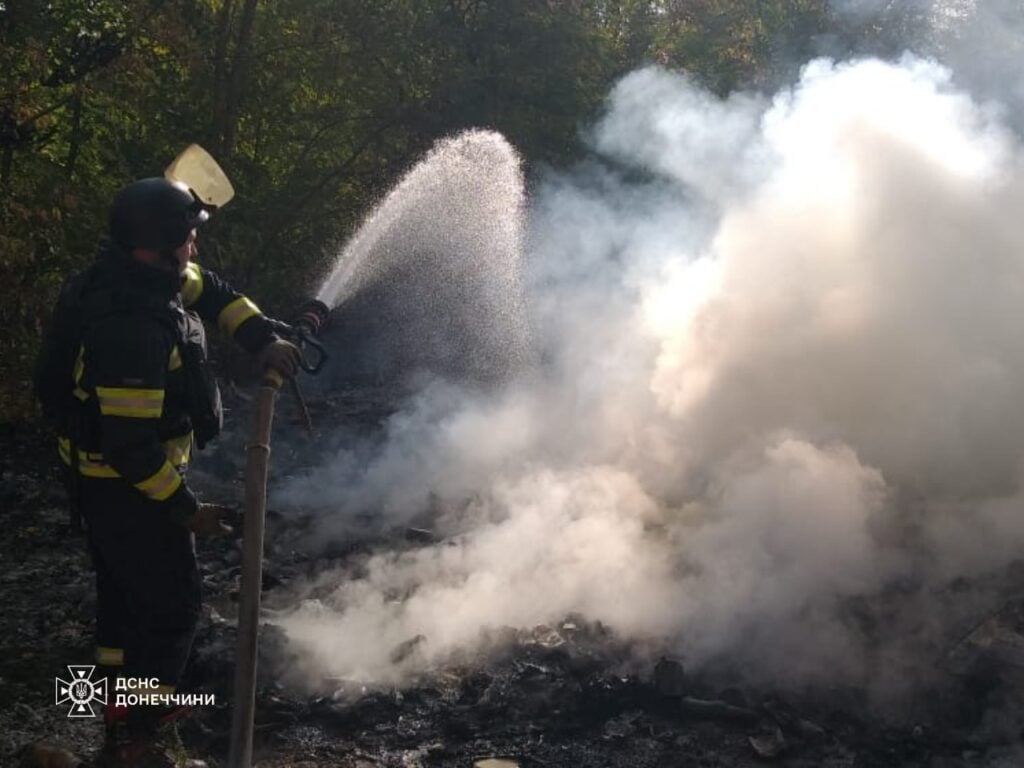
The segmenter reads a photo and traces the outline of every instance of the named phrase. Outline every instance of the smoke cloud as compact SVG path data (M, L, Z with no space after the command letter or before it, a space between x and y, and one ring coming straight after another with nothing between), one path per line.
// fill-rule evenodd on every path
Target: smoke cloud
M933 654L986 605L981 591L957 601L946 591L950 582L996 575L1017 557L1024 543L1021 482L1024 463L1024 258L1024 150L1000 110L959 90L949 68L908 55L898 62L818 60L806 65L798 82L770 98L742 95L719 101L684 77L653 68L633 73L617 84L591 137L597 160L545 180L532 197L524 257L524 288L540 365L496 391L480 392L454 381L433 381L410 398L373 443L351 445L313 472L277 490L277 505L321 509L319 537L343 537L357 516L372 513L386 526L430 515L443 543L397 552L380 551L347 568L324 573L281 624L306 652L310 674L393 684L477 643L487 628L554 623L575 612L604 623L622 637L668 643L696 666L726 662L758 679L795 684L909 680L906 658L926 647ZM416 653L394 658L391 649L420 634ZM865 630L864 611L882 620Z

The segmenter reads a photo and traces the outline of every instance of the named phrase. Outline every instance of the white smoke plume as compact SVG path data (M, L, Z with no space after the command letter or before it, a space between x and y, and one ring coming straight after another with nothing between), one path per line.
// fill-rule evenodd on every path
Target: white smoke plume
M399 553L379 552L350 570L325 573L282 626L307 653L310 674L391 683L476 643L484 629L556 622L574 612L601 621L625 638L663 639L696 665L725 660L762 678L793 683L861 682L908 648L940 647L960 619L985 608L950 601L943 590L954 579L980 579L1004 569L1024 548L1021 482L1024 463L1024 218L1024 148L995 109L956 89L949 69L909 55L898 63L814 61L796 84L770 98L738 96L718 101L684 77L652 68L630 74L617 85L593 134L594 148L627 174L598 163L547 180L533 196L526 258L526 292L543 365L497 394L474 394L451 382L427 386L392 418L379 445L352 447L278 492L278 504L322 508L322 536L342 535L356 514L374 513L390 524L433 511L444 543ZM899 601L870 639L852 616L854 604L886 605L895 590ZM420 653L393 661L392 647L421 634Z

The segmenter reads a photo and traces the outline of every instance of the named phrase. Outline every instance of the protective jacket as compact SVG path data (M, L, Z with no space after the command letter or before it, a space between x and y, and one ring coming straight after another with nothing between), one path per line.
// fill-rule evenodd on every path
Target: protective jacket
M249 352L255 353L273 338L272 326L255 304L210 271L190 262L183 276L135 261L113 244L107 244L84 278L87 282L82 291L85 327L72 376L75 410L74 427L60 438L61 459L87 478L123 478L142 494L170 510L191 510L197 502L182 477L196 438L201 446L219 430L219 393L207 367L204 321L216 324Z

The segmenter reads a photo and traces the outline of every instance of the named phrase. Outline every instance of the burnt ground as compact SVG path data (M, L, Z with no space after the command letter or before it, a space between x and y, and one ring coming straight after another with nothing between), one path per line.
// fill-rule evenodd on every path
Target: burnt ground
M941 682L905 711L876 711L864 691L843 689L798 695L747 687L716 673L692 674L676 661L630 647L583 617L567 617L556 626L494 630L487 650L432 672L403 690L363 691L334 680L315 693L288 688L288 658L296 652L272 625L262 633L255 764L269 768L329 766L472 766L480 760L485 768L549 766L680 766L738 768L770 764L811 768L967 768L1024 766L1019 713L1024 659L1024 603L1011 599L997 617L976 629ZM96 719L68 720L65 708L54 706L54 677L65 676L67 664L91 664L94 587L82 539L72 532L48 442L40 432L0 427L0 728L0 766L17 766L19 749L34 742L56 743L86 757L100 745L102 728ZM191 750L214 766L223 765L227 751L234 649L233 607L237 598L240 556L237 540L219 539L198 544L207 598L186 688L216 694L217 706L200 708L181 730ZM303 524L269 510L265 586L267 604L288 593L288 584L321 570L379 546L415 546L416 533L404 529L316 554L290 547L288 534ZM211 498L241 500L248 407L238 394L220 448L200 456L193 482ZM315 423L341 419L353 430L372 430L387 413L392 398L378 390L352 390L310 403ZM309 462L313 443L277 441L272 470L278 477ZM279 406L278 430L293 429L294 408L286 396ZM396 652L416 652L414 642Z

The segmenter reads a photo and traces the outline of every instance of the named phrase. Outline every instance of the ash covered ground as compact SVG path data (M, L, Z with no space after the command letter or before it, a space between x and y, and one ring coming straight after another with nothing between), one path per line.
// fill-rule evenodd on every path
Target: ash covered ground
M1022 571L1013 567L1001 577L1002 608L967 625L962 640L906 664L933 670L928 685L893 707L876 702L869 687L785 688L750 684L726 663L693 671L655 642L626 641L584 615L570 615L550 626L490 628L471 653L457 654L397 687L368 688L344 679L298 680L293 672L301 652L272 621L296 599L296 587L328 569L355 563L377 549L402 550L438 543L429 527L399 527L323 547L309 546L308 518L269 510L264 585L265 624L262 632L255 765L267 766L468 766L491 758L528 766L751 766L769 763L792 766L938 768L1022 765L1021 730L1024 720L1019 691L1024 668L1024 601L1013 599ZM99 720L71 720L53 702L53 680L67 664L90 663L94 586L81 540L72 535L49 449L37 435L7 431L0 454L3 606L0 672L0 765L16 765L26 743L60 744L85 758L100 745ZM199 542L206 603L185 689L215 694L219 705L199 709L183 728L184 739L196 755L221 765L227 752L240 555L237 539ZM339 423L349 432L372 433L393 409L395 393L367 388L345 390L310 403L317 434L302 437L287 396L279 404L272 475L277 483L306 465L319 440L337 439ZM192 479L206 497L241 503L248 404L235 397L224 439L198 460ZM865 641L883 629L886 609L883 599L856 607ZM389 652L398 663L428 638L412 637ZM971 583L950 584L951 601Z

